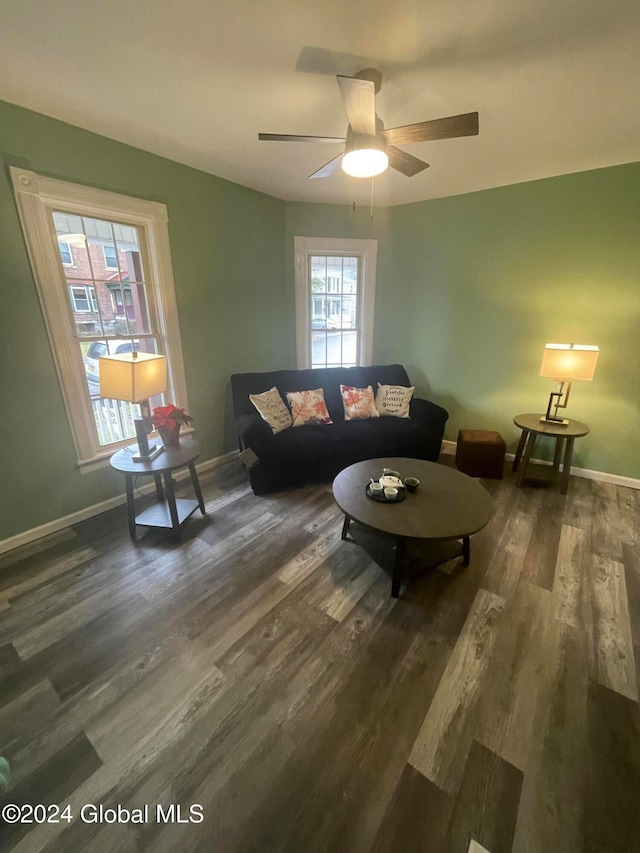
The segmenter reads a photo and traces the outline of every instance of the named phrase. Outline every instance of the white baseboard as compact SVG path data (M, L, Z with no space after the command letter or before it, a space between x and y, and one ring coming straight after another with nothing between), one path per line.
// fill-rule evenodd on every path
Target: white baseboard
M640 479L636 479L620 475L606 473L589 469L580 468L572 466L570 470L571 475L575 476L609 483L635 489L640 489ZM443 440L442 445L442 453L453 455L455 454L457 445L455 441ZM531 461L537 464L552 466L553 462L535 458ZM511 453L506 453L506 459L511 461L515 458L515 454Z
M82 509L63 517L25 531L0 541L0 554L29 543L40 538L51 534L126 503L126 495L122 494ZM195 466L198 473L204 473L215 468L237 456L238 451L233 451L221 456L207 460ZM155 491L155 484L152 478L150 482L138 488L139 493L146 494ZM174 473L174 480L182 480L190 476L187 468Z

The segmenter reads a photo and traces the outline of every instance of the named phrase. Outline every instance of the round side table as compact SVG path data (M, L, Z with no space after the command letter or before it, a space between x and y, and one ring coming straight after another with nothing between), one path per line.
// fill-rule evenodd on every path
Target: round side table
M182 439L179 448L165 448L161 454L150 461L140 462L133 461L132 454L126 449L119 450L110 459L111 466L125 475L129 530L132 539L136 540L136 525L171 529L179 537L181 524L199 507L201 514L205 515L205 506L195 466L195 461L203 450L198 442L188 439ZM154 476L158 502L136 516L134 497L134 480L135 476ZM172 471L188 466L197 501L182 499L176 499ZM164 493L162 482L164 478Z
M514 422L522 431L512 468L514 472L518 471L516 485L521 486L526 478L557 481L561 483L561 494L566 494L568 490L569 477L575 439L587 435L590 430L585 424L575 420L569 420L567 424L551 423L541 420L544 415L530 413L514 416ZM553 466L532 465L531 459L537 435L550 436L556 440ZM561 472L560 466L564 441L566 442Z

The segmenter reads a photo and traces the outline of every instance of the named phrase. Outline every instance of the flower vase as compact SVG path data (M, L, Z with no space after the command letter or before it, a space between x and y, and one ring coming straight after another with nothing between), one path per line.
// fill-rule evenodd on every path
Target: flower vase
M180 424L176 424L174 427L170 428L159 426L158 431L165 448L179 448L180 444Z

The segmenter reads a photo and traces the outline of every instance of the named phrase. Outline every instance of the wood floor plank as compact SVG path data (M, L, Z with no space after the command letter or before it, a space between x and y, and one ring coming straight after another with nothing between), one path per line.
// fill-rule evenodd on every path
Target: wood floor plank
M577 628L587 616L584 606L584 592L583 588L585 553L585 534L582 529L563 525L561 531L553 586L552 590L555 616L559 621Z
M505 599L484 590L480 590L451 657L439 688L427 713L422 727L417 737L409 759L412 766L448 793L454 794L457 790L468 751L473 739L470 727L483 683L483 678L490 658L495 637L494 627L505 606Z
M536 712L536 702L531 700L542 692L551 673L550 666L556 657L561 625L553 617L551 592L523 581L506 608L497 630L493 650L485 676L485 686L477 708L477 717L474 729L476 739L503 759L523 772L527 767L531 750L536 748L537 734L533 725Z
M467 849L475 838L492 853L511 853L523 777L523 773L474 740L470 750L442 849L442 853L456 853Z
M525 771L512 853L547 853L552 850L567 853L582 853L582 838L586 742L586 709L589 661L589 635L580 629L557 622L557 643L547 646L546 673L530 700L536 711L530 729L532 745Z
M590 560L590 580L592 585L594 654L593 659L595 663L593 677L600 684L622 694L633 700L638 701L638 690L636 680L636 670L628 604L624 565L597 555Z
M10 578L5 574L0 576L0 599L11 602L59 575L72 571L77 567L97 556L95 550L90 547L82 547L51 562L45 568L40 568L29 576L19 580Z
M523 580L547 590L552 590L563 519L569 499L567 495L561 495L558 491L538 489L539 499L539 507L535 520L533 531L528 544L521 576Z
M353 608L357 602L381 574L381 570L373 562L363 569L359 568L348 577L342 581L327 601L324 607L326 614L340 623Z
M312 541L309 545L286 564L278 574L278 578L285 584L298 584L307 577L333 553L338 549L342 547L339 528L337 524L333 529L330 529Z
M587 718L588 726L588 758L584 818L583 853L626 853L640 849L640 811L638 807L638 793L640 789L640 709L637 703L599 684L590 684L588 691Z
M2 754L6 756L11 753L13 743L24 729L36 729L48 725L60 707L61 701L50 682L46 679L32 687L0 709L0 733Z
M483 588L505 599L509 598L514 592L518 584L534 529L534 518L519 510L515 510L512 514L504 529L494 558L489 565L482 581Z
M397 786L393 800L388 808L372 849L371 853L442 853L442 846L453 804L452 798L410 765L406 765Z

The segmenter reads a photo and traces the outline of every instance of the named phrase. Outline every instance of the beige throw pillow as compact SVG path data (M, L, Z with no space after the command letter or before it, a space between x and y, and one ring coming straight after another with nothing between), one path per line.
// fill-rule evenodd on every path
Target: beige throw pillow
M249 398L260 415L267 423L275 434L292 426L292 418L291 414L284 403L276 387L275 386L268 391L259 394L249 395Z
M416 386L411 387L388 385L382 385L378 382L378 389L375 402L377 410L381 416L390 416L404 418L409 418L410 403Z
M340 385L345 418L347 420L374 418L379 417L379 413L376 407L373 390L371 386L364 388L358 388L351 386Z
M323 389L310 390L295 392L287 392L286 396L291 409L294 427L306 425L311 425L315 426L333 423L328 412L324 396Z

